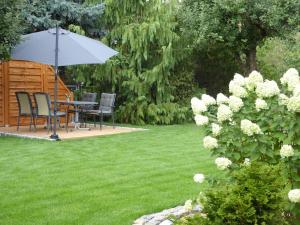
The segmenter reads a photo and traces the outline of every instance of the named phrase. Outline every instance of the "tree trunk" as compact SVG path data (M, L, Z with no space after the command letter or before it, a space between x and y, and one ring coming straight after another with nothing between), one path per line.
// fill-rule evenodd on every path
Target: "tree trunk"
M253 70L257 70L256 57L256 47L251 49L246 53L246 69L247 69L249 73L253 71Z

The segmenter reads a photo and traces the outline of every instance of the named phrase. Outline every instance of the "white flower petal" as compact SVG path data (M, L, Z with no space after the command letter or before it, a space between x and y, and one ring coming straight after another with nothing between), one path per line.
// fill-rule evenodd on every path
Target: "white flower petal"
M275 96L280 94L280 90L276 82L272 80L273 81L266 80L265 82L257 84L256 93L260 98L266 98Z
M225 104L221 104L218 108L217 113L217 119L219 123L221 123L228 120L232 120L231 119L233 115L233 113L229 106L223 105Z
M197 126L200 126L207 125L209 121L209 118L206 116L200 115L196 115L194 118Z
M253 136L255 134L262 134L260 127L256 124L250 121L251 120L243 119L245 120L241 120L241 124L240 126L243 133L249 136Z
M222 128L221 126L215 123L213 123L211 124L212 130L212 132L214 136L218 136L219 135Z
M202 94L201 100L202 100L207 107L211 105L215 105L216 104L216 100L212 97L211 96L206 94Z
M294 203L300 203L300 189L294 189L290 191L289 190L288 196L289 200Z
M195 174L193 178L193 180L197 183L203 183L205 179L205 176L202 174Z
M256 109L258 112L264 109L268 109L268 105L266 101L262 99L258 98L259 99L256 99L255 105Z
M201 114L202 112L206 112L207 110L207 108L203 101L202 101L196 97L193 97L191 100L191 106L194 113L195 114Z
M227 159L229 158L224 157L220 157L216 159L215 162L217 166L218 169L223 170L224 170L230 167L232 163L231 160Z
M218 147L218 143L217 139L210 136L205 136L203 139L203 144L204 148L211 150L216 148Z
M244 104L241 98L234 96L230 96L229 99L229 106L233 112L238 112L244 105Z
M227 104L229 102L229 98L223 94L221 93L220 92L217 96L217 104L219 105L223 104Z
M290 157L294 155L294 150L292 146L290 145L283 145L280 150L280 154L281 158L286 158Z

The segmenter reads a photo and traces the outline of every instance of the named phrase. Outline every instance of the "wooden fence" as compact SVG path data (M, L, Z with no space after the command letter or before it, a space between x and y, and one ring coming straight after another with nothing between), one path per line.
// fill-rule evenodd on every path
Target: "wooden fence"
M0 63L0 126L13 126L17 124L18 106L15 94L16 91L28 91L31 95L35 92L46 92L50 94L52 100L53 100L54 88L54 71L51 66L25 61L19 61L14 60ZM65 85L60 78L59 80L58 91L58 99L65 100L67 94L72 96L72 93ZM21 125L29 125L29 118L21 118ZM39 124L44 123L43 119L38 121Z

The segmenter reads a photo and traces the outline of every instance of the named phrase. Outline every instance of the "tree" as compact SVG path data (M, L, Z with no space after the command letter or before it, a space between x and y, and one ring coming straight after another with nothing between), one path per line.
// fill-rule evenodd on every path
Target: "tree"
M43 30L54 27L58 22L61 27L66 28L72 24L81 26L85 31L90 31L97 26L99 27L98 21L103 13L104 5L102 4L91 5L87 4L80 4L81 1L53 0L27 0L27 4L25 6L22 11L22 17L27 27L26 33ZM94 35L91 32L90 35ZM99 30L101 31L101 27Z
M266 74L266 79L274 79L278 81L283 73L285 72L286 68L300 68L300 32L294 36L290 39L272 38L267 39L261 47L257 48L257 60L259 69L262 74Z
M21 27L19 13L21 6L21 1L17 0L5 0L0 2L0 60L5 60L9 58L10 56L10 52L13 46L17 44L19 40L21 32Z
M201 46L214 46L222 42L224 48L229 49L233 52L238 60L244 63L245 71L249 72L257 67L256 62L256 50L257 46L261 45L266 38L282 35L289 31L294 30L299 26L300 18L299 14L300 2L297 0L290 0L286 1L278 0L262 0L258 1L240 0L184 0L180 16L181 20L184 25L183 27L184 33L193 36L193 43L196 48L201 48Z
M146 122L151 123L169 124L176 122L182 119L184 109L180 108L177 104L173 103L172 89L169 80L179 56L174 52L176 44L179 38L175 31L176 23L174 13L176 10L176 1L170 1L166 2L161 0L142 1L130 0L117 1L111 0L107 0L105 6L105 24L108 32L105 38L108 44L119 51L119 56L103 67L104 71L100 75L106 74L113 84L123 103L119 110L119 117L123 122L142 123Z

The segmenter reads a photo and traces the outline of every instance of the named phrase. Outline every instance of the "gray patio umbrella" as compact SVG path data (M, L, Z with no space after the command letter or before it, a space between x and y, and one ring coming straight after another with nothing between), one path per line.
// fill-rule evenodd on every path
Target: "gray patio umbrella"
M44 31L37 32L22 36L21 43L14 48L12 52L12 59L33 61L54 66L55 70L54 104L54 122L53 133L50 138L60 140L56 132L56 119L57 106L58 66L64 66L82 64L103 64L111 57L119 53L118 52L108 47L99 41L62 29L58 27Z

